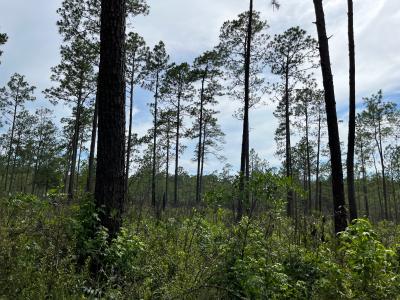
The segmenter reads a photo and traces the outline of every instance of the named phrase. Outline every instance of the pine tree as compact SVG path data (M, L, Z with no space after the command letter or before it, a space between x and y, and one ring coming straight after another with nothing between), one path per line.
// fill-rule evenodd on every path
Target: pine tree
M308 200L306 204L305 212L310 215L312 208L312 190L311 190L313 166L312 157L311 153L315 147L315 144L312 140L312 131L314 123L318 123L318 130L320 130L320 111L319 111L321 100L323 97L318 89L314 80L310 80L301 88L296 90L294 100L294 114L296 118L294 125L301 134L301 138L304 142L305 156L305 167L307 183L306 186Z
M392 102L387 102L383 101L383 94L380 89L377 94L364 98L366 108L361 114L367 127L370 137L375 141L375 145L379 156L381 168L382 183L384 206L384 215L385 219L389 220L389 204L386 171L385 156L385 149L384 144L386 139L392 135L394 120L396 117L396 104Z
M7 153L6 166L5 173L3 178L4 182L4 190L7 191L8 187L8 183L11 159L13 154L14 141L15 135L15 130L18 120L18 115L21 108L23 108L26 101L35 101L34 93L35 87L30 85L25 79L25 77L16 73L12 75L6 87L0 89L0 98L2 102L3 117L6 117L7 119L5 123L9 123L10 127L10 136L8 148Z
M125 54L126 56L126 79L127 91L129 94L129 120L127 144L126 149L126 165L125 176L126 192L128 192L128 183L130 166L132 142L133 111L134 101L134 90L136 86L141 84L144 78L145 73L146 61L149 54L149 50L145 43L144 39L136 33L130 32L127 37Z
M358 158L362 179L362 186L364 203L365 215L368 219L370 216L370 207L368 193L367 173L367 169L369 166L369 157L371 156L372 148L371 150L370 140L371 138L367 130L367 121L363 115L359 113L356 119L356 128L355 153Z
M100 41L100 34L101 0L63 0L61 6L57 11L60 18L57 22L60 34L62 35L65 42L78 38L84 39L89 44L97 48ZM140 15L146 15L149 11L149 7L146 0L127 0L125 6L127 16L132 17Z
M237 210L237 219L239 220L243 217L244 206L247 205L248 196L245 192L246 186L250 176L249 169L249 109L261 101L260 95L264 90L262 89L264 81L263 73L266 63L265 49L269 36L266 32L268 26L266 22L260 20L260 13L253 11L253 1L251 0L249 11L239 15L237 19L225 22L222 27L220 33L220 43L218 47L222 54L228 77L230 79L229 94L236 99L244 101L243 110L240 110L237 115L243 120L242 147L241 154L239 196Z
M164 103L175 111L176 111L176 118L175 125L176 123L175 138L175 154L174 199L174 205L178 204L179 174L179 159L180 139L183 135L182 129L183 117L184 112L187 111L187 102L192 98L194 90L192 83L193 81L193 75L189 66L186 62L178 65L173 64L168 69L165 76L161 90L161 97Z
M201 189L200 189L202 178L200 175L202 155L203 139L204 115L205 110L210 106L215 106L217 103L215 97L221 95L222 87L218 80L222 76L221 67L221 55L215 50L211 51L208 51L195 59L193 67L193 73L195 80L200 82L201 86L198 92L199 96L199 100L194 102L191 114L196 117L195 123L193 124L197 129L197 133L192 132L191 137L198 139L197 148L197 163L196 186L196 202L199 203L201 199Z
M4 45L8 40L8 38L7 34L3 33L0 33L0 46ZM0 58L3 53L2 49L1 51L0 49ZM1 60L0 63L1 65Z
M49 185L56 186L59 184L58 179L58 172L59 174L61 148L60 141L58 138L58 131L52 119L53 112L47 108L40 108L35 111L35 116L37 120L36 126L33 130L34 134L33 161L32 184L31 191L34 195L38 188L45 188L45 192L46 194L46 189Z
M14 188L14 184L18 167L21 171L21 165L25 162L26 158L26 152L23 150L31 148L28 145L32 143L33 133L32 128L34 128L35 122L34 116L30 114L28 110L23 109L17 114L14 130L14 134L10 134L10 140L14 147L12 151L13 154L11 158L10 169L10 179L9 186L5 189L12 193L18 189Z
M349 129L348 138L347 165L347 180L348 196L350 217L350 221L357 219L357 210L355 190L354 175L354 155L355 149L356 105L355 76L355 53L354 36L353 13L353 0L347 0L348 6L348 32L349 54Z
M125 182L124 178L125 170L125 51L126 0L115 0L111 2L107 0L101 0L101 6L100 59L98 85L98 125L97 164L95 190L96 207L100 210L99 216L101 224L108 229L110 238L115 237L121 226L125 200Z
M345 207L345 200L343 178L343 172L341 158L341 150L338 126L333 78L331 68L329 49L329 44L326 29L325 18L322 0L313 0L314 4L316 19L316 24L318 36L321 69L323 80L328 129L331 164L332 180L332 189L334 208L334 220L335 234L345 230L347 226L347 213Z
M146 80L145 87L149 90L154 93L153 132L153 144L152 179L151 192L152 196L151 201L153 207L157 206L156 205L156 157L157 139L157 128L158 120L157 122L158 112L158 104L160 93L160 87L165 75L168 64L169 57L166 52L165 45L161 40L153 49L150 53L146 65Z
M160 110L159 115L158 125L159 145L164 148L165 166L165 188L163 197L162 208L164 211L169 202L169 182L170 180L169 175L170 160L171 154L171 150L174 144L173 138L176 133L176 111L172 109L168 109ZM184 149L179 149L180 152Z
M97 54L95 64L96 70L98 67L99 54L100 49L99 45L100 41L100 24L101 0L63 0L61 6L57 11L60 18L57 23L59 31L63 38L64 43L69 43L76 39L83 40L87 47ZM86 191L94 192L95 160L95 150L97 134L98 113L97 94L93 104L92 131L89 158L89 164L88 168L89 172L86 184ZM133 17L142 14L146 15L149 11L149 7L145 0L127 0L126 5L126 12L129 17Z
M76 172L79 147L80 133L83 125L82 118L83 111L86 105L91 106L90 99L91 101L96 89L96 75L94 70L96 62L96 52L83 40L78 38L71 41L71 43L61 47L61 63L52 69L51 80L58 84L44 91L46 96L51 102L55 104L61 101L72 107L74 118L73 133L71 137L71 159L67 167L69 175L69 183L65 190L68 194L68 200L72 201L74 197Z
M311 36L307 35L306 31L297 27L291 27L282 34L276 35L269 45L268 55L267 60L273 74L280 76L281 82L273 87L276 93L282 93L281 97L282 101L281 107L284 108L281 117L284 121L283 122L285 130L285 165L287 177L292 177L291 154L291 139L290 120L291 110L290 105L293 88L300 82L306 80L306 71L315 66L315 62L317 47L317 42ZM293 216L293 192L289 189L287 197L287 216Z

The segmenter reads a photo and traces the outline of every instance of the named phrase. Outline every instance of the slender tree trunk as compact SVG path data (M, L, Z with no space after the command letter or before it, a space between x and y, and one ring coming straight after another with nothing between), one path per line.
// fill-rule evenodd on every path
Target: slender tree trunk
M291 147L290 124L290 118L289 95L289 73L288 62L287 62L285 74L285 93L284 97L285 105L285 130L286 146L285 144L286 152L286 177L292 177L291 164ZM293 214L293 192L290 188L287 193L287 216L292 218Z
M99 120L98 127L98 147L95 194L97 208L101 208L100 215L101 224L108 229L111 238L117 234L121 225L125 199L125 183L124 179L125 167L125 63L125 30L126 0L101 0L100 60L98 88L98 116Z
M69 189L69 176L71 165L71 163L72 147L70 143L68 146L68 149L66 155L66 166L64 176L64 192L66 195Z
M252 32L253 12L253 0L250 0L249 17L248 23L247 34L245 57L245 63L244 65L245 71L244 102L243 129L242 137L241 164L240 169L239 196L237 208L237 220L240 221L243 215L243 207L245 202L247 206L248 198L248 192L244 190L247 189L247 184L249 180L249 114L250 92L250 85L251 51Z
M202 143L202 139L203 119L203 113L204 93L204 89L205 81L207 74L207 67L203 75L201 88L200 99L200 107L199 128L199 137L197 155L197 168L196 189L196 203L199 203L201 199L200 196L200 168L202 153L201 154Z
M68 202L72 201L74 197L76 169L76 165L78 152L79 140L79 134L81 126L81 120L82 98L82 89L80 89L77 101L76 111L76 115L74 128L74 132L72 144L72 151L71 168L69 184L68 189ZM81 76L81 85L83 80Z
M380 219L383 219L384 215L384 211L381 196L380 185L379 181L380 181L378 169L377 167L375 155L373 155L374 166L375 170L376 181L377 189L378 198L380 207Z
M178 175L179 169L179 150L180 130L180 119L181 109L180 105L181 97L181 93L182 87L180 83L180 85L178 95L177 115L176 134L176 139L175 160L175 167L174 188L174 205L177 206L178 202L178 189L179 173Z
M156 80L156 88L154 100L154 119L153 138L152 169L151 193L152 196L151 201L153 207L156 207L156 157L157 135L157 131L158 99L159 77L159 73L157 73Z
M39 148L37 152L36 157L34 168L33 170L32 181L31 186L32 184L31 191L33 195L35 192L35 188L37 177L37 173L38 171L40 158L42 157L41 152L41 140L40 140L38 148Z
M7 191L8 184L9 168L11 160L12 152L13 141L14 139L15 127L17 112L19 98L18 94L20 93L17 91L17 95L15 99L13 100L15 101L14 108L12 126L8 152L7 156L7 160L5 176L4 181L5 181L4 190Z
M317 153L316 172L316 195L315 199L318 212L322 212L320 203L319 199L320 192L321 194L320 187L320 162L321 142L321 108L319 107L318 123L318 127L317 146Z
M79 187L79 178L81 170L81 157L83 149L83 140L84 128L82 128L81 133L80 142L78 158L77 167L76 177L76 181L75 194L78 191Z
M393 202L395 215L395 221L397 224L398 220L398 210L397 203L396 192L394 178L392 173L391 181L392 191Z
M311 163L310 152L309 133L309 124L308 107L308 103L306 103L306 108L305 112L306 118L306 125L305 123L306 129L306 144L307 150L306 148L307 156L307 180L308 186L307 184L308 196L308 213L311 213L312 208L312 204L311 185Z
M91 140L89 157L88 166L88 176L86 186L86 192L92 193L94 192L95 182L95 153L97 134L98 112L98 92L96 92L96 96L93 116L92 123L92 127Z
M340 142L337 118L335 96L332 72L331 69L328 38L326 33L324 12L323 7L322 0L313 0L315 9L317 32L318 30L319 49L321 61L321 66L325 96L325 100L327 117L329 141L329 145L331 157L332 181L332 189L334 209L335 234L345 230L347 226L347 215L345 207L345 200L343 178L343 172L341 158Z
M355 51L354 38L353 15L353 0L348 0L348 32L349 54L349 89L350 93L349 100L349 127L348 140L347 163L347 182L350 218L350 222L357 218L357 207L355 199L354 171L354 159L355 137L356 100L355 87Z
M14 182L15 174L15 169L17 157L17 152L20 146L20 143L21 137L19 133L17 139L16 148L14 154L11 171L11 175L9 187L8 191L11 192L12 192L12 187Z
M167 126L167 149L166 164L166 168L165 187L165 193L163 205L163 206L164 211L168 203L169 185L169 169L170 151L170 126L171 126L169 117L168 115Z
M134 87L134 81L135 67L134 69L135 63L135 54L133 54L132 63L132 72L130 80L130 101L129 120L129 124L128 135L126 161L125 179L125 183L126 199L128 199L128 183L129 179L130 161L132 142L132 135L133 113L133 109Z
M365 207L366 217L369 218L370 214L369 210L368 195L368 191L366 174L365 161L364 152L363 147L361 142L360 153L361 151L361 161L362 175L363 185L364 203Z
M378 136L379 138L378 143L379 141L378 147L380 159L381 168L382 180L383 195L384 201L384 207L385 219L387 220L389 219L388 198L386 175L386 173L385 175L386 170L385 166L383 149L382 140L381 126L381 122L379 120L378 125Z
M206 134L207 123L204 123L203 134L203 143L201 152L202 152L201 160L200 177L200 197L202 197L203 191L203 186L204 168L205 154L205 150Z

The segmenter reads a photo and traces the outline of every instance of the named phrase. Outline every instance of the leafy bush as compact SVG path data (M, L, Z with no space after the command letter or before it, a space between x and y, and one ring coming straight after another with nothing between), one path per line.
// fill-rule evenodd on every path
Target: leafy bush
M396 299L400 291L398 246L394 242L399 239L397 226L390 224L394 230L386 231L381 224L373 226L365 220L358 220L336 239L320 240L307 230L313 226L319 230L324 225L314 224L317 220L303 220L311 226L305 226L302 232L277 212L257 215L251 218L245 216L239 224L232 223L232 213L221 207L214 207L182 213L180 209L172 209L159 220L154 217L152 212L143 211L143 222L127 218L118 236L111 241L106 229L98 225L98 216L91 198L81 199L80 205L66 206L61 196L43 200L29 195L19 195L0 201L0 298L13 299L42 299L46 298L65 299L299 299ZM387 244L383 245L377 232L381 232ZM314 239L312 244L306 241Z

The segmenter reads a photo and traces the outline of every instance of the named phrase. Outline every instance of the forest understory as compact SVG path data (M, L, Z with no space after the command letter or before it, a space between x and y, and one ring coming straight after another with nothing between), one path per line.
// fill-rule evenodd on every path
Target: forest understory
M400 290L399 259L400 227L392 222L384 221L372 225L365 219L358 220L337 238L332 231L332 223L321 216L299 217L297 224L282 215L282 205L236 223L231 211L214 205L198 208L182 207L168 210L157 219L150 207L132 207L125 217L124 224L117 237L109 243L107 230L103 228L93 235L93 225L97 223L98 215L91 200L87 199L67 206L64 199L54 195L44 200L28 195L19 195L2 200L0 215L0 259L1 271L0 284L1 298L8 299L398 299ZM101 268L93 270L93 265L99 265L101 260Z

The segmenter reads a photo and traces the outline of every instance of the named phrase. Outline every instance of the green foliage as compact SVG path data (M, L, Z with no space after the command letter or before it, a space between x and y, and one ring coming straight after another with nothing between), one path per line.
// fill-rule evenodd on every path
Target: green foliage
M378 237L371 225L367 220L359 219L343 233L341 233L340 240L341 247L338 252L343 256L343 260L346 267L347 274L346 282L352 289L356 298L367 298L371 299L371 295L376 299L393 299L399 292L400 278L398 273L399 263L398 259L394 250L387 248L378 240Z
M46 298L67 299L241 299L395 299L400 291L398 246L394 242L399 241L399 231L395 225L381 224L374 227L365 220L358 220L337 238L326 242L319 241L319 236L305 230L301 232L278 213L261 214L250 218L245 216L239 224L232 223L232 213L219 206L213 206L202 211L194 210L188 213L177 209L168 211L159 221L145 210L141 212L133 211L127 215L126 221L118 236L111 240L106 229L98 225L98 214L90 197L81 200L81 204L65 208L62 197L55 195L48 199L42 199L29 195L17 195L0 202L0 298L13 299L42 299ZM227 191L214 192L217 200L212 199L213 194L209 193L206 197L210 203L219 203ZM319 231L325 224L312 224L306 228L314 227ZM380 232L387 243L386 247L380 240L381 236L375 232ZM313 239L314 243L303 242ZM390 225L393 230L385 230ZM296 238L297 234L305 237Z

